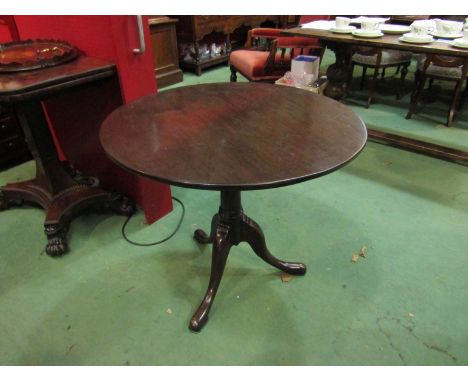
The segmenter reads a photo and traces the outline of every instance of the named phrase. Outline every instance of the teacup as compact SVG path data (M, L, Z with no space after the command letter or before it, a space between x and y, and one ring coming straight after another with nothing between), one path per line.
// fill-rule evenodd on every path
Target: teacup
M434 19L434 20L436 24L436 32L441 35L449 35L458 34L462 32L463 28L463 24L464 23L455 21L438 19Z
M336 29L345 29L349 26L350 20L350 18L346 17L341 17L339 16L335 18L335 25Z
M426 25L418 24L412 24L411 27L411 34L417 37L426 37L430 28Z
M367 32L374 32L379 30L379 27L380 21L369 18L365 19L363 19L361 23L361 27L362 31Z

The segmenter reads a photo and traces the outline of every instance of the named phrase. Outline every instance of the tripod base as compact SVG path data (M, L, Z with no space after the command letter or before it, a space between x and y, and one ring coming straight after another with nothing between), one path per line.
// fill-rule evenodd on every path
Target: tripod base
M228 255L230 250L233 245L237 245L241 242L247 242L251 247L255 253L259 257L269 264L289 274L302 275L306 273L306 267L303 263L287 262L278 259L271 254L267 248L263 232L257 223L244 214L242 209L240 197L240 191L221 191L221 205L218 214L214 215L211 225L211 230L209 236L201 229L195 231L194 237L199 243L204 244L212 243L212 260L211 273L208 288L202 302L190 321L189 325L189 329L196 332L200 331L207 322L209 313L222 278Z

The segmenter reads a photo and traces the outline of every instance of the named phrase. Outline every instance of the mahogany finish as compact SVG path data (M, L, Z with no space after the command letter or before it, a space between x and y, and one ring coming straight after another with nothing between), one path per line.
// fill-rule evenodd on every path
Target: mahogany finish
M328 67L327 72L328 83L324 94L335 99L340 99L346 92L346 84L349 80L352 49L356 45L410 51L416 53L443 55L457 57L468 58L468 50L454 47L445 42L441 42L436 39L431 43L425 44L411 44L398 41L400 35L384 34L384 36L377 38L364 38L355 36L351 34L339 34L324 30L312 29L305 29L298 27L282 31L282 34L295 36L318 37L323 45L335 52L336 62ZM449 153L452 149L448 147L441 151L439 145L436 150L433 145L429 143L411 138L399 136L391 134L382 134L374 129L369 129L369 138L379 141L388 139L389 144L404 148L410 147L418 152L439 158L452 161L454 157ZM457 163L468 164L468 152L461 151L457 158Z
M115 75L115 68L113 64L81 56L77 61L50 68L18 73L0 74L0 104L14 107L18 116L19 123L25 135L30 150L36 163L36 179L23 182L8 184L0 188L0 210L25 203L39 204L46 212L45 231L48 241L46 252L52 256L63 255L68 249L66 235L72 218L86 209L91 208L95 210L110 209L123 214L130 214L134 208L133 204L121 194L107 192L99 187L99 181L95 178L84 177L81 173L68 164L60 161L45 117L41 105L41 101L79 85L93 82L99 79Z
M331 99L297 89L258 83L224 83L189 86L145 97L117 109L108 116L101 127L100 136L104 149L111 159L128 170L152 179L179 186L221 191L221 205L218 213L213 218L209 235L198 229L194 238L201 243L213 243L211 276L207 292L199 308L190 322L190 329L198 332L205 324L220 282L230 248L244 241L250 244L255 253L266 262L288 273L304 275L306 268L302 263L289 263L277 259L268 251L263 234L258 224L244 214L241 204L241 191L285 186L321 176L338 169L358 155L365 145L367 133L364 123L351 109Z

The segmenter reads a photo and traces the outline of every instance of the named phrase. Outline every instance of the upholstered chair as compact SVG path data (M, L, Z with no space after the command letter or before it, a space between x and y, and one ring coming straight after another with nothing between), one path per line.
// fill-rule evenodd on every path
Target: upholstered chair
M408 71L408 66L410 65L412 56L411 52L361 46L357 46L352 56L350 79L351 80L355 64L363 67L360 88L363 89L367 68L374 68L374 74L369 86L368 98L366 107L368 108L372 102L379 72L382 69L381 78L382 80L384 77L386 68L395 67L397 68L397 74L401 70L400 82L396 92L397 99L401 98L404 86L404 82Z
M322 49L317 43L315 39L300 37L281 37L281 29L265 28L255 28L249 31L245 48L231 52L229 61L231 73L230 82L236 82L238 72L251 82L273 82L282 77L290 68L292 59L298 55L321 55Z
M323 56L323 50L319 43L318 39L314 37L285 37L281 36L281 30L272 28L255 28L249 31L245 47L245 49L238 50L231 52L230 57L231 81L236 82L238 72L250 81L265 82L273 82L282 77L286 72L290 70L291 60L298 55L310 55ZM299 19L299 25L309 22L319 20L328 20L330 16L314 15L309 16L301 16Z
M465 85L465 93L467 93L467 86L468 58L446 56L442 55L428 54L419 58L415 80L414 89L412 94L411 103L406 118L409 120L416 111L420 97L425 85L427 78L431 82L434 80L440 80L454 82L455 84L447 116L446 124L447 128L451 126L456 109L461 107L460 97L464 83Z

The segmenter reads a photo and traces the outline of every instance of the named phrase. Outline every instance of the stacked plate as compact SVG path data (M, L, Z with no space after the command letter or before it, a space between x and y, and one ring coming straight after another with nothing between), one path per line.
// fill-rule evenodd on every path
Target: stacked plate
M425 44L430 43L434 41L434 38L430 35L417 35L410 33L404 33L403 36L399 38L399 41L406 42L406 43Z
M358 37L369 38L374 38L381 37L384 35L380 30L374 31L368 32L370 31L365 31L361 29L360 29L353 31L352 34Z

